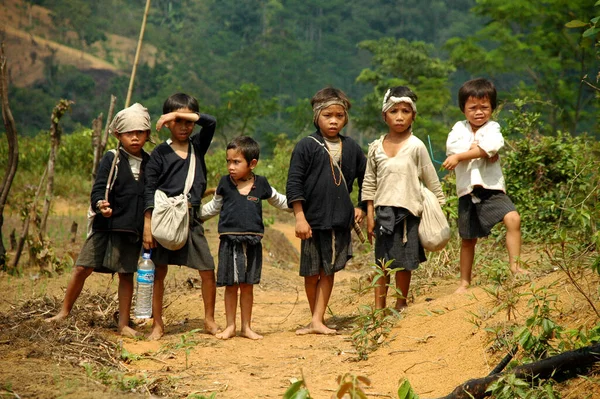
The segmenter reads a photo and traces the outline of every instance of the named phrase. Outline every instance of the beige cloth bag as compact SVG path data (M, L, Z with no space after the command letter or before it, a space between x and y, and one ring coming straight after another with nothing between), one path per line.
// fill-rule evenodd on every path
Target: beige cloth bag
M155 193L151 224L151 230L155 240L165 248L171 250L177 250L183 247L186 243L188 239L189 227L188 194L192 186L195 175L195 170L196 160L193 145L190 145L190 162L183 193L174 197L169 197L162 191L157 189Z
M421 244L426 250L434 252L443 249L450 239L450 228L447 220L443 212L435 194L421 183L421 189L423 200L423 211L421 217L418 233Z

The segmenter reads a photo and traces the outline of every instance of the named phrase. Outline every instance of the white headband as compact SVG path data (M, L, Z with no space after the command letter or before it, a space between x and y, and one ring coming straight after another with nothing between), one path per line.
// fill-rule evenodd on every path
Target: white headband
M389 88L384 97L384 100L382 106L382 112L384 113L391 109L395 104L402 103L408 103L411 107L414 112L417 113L416 105L410 97L406 96L398 97L390 96L390 90Z

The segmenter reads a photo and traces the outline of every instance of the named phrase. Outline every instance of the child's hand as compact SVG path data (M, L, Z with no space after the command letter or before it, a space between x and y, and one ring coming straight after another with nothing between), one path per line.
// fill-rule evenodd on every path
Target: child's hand
M305 240L311 238L312 236L312 230L310 226L306 220L305 219L303 220L297 220L296 222L295 233L296 237L300 238L301 240Z
M143 240L143 246L145 250L149 250L156 247L157 246L151 231L151 224L149 223L144 223Z
M442 167L448 170L454 170L456 167L460 162L457 154L456 154L448 156L444 162L443 161Z
M367 217L367 231L368 239L370 244L373 244L373 239L375 236L375 231L374 233L375 225L375 221L373 215L368 214Z
M112 216L112 208L110 208L110 204L108 201L104 200L100 200L97 204L97 209L99 210L103 217L108 218Z
M176 112L172 112L170 113L161 115L161 116L157 122L156 127L156 131L160 131L164 125L170 122L175 120L177 118L177 114Z
M354 208L354 218L357 223L360 224L363 220L366 215L364 211L360 208Z
M489 161L492 163L494 163L498 161L499 160L499 156L497 152L495 155L489 158Z

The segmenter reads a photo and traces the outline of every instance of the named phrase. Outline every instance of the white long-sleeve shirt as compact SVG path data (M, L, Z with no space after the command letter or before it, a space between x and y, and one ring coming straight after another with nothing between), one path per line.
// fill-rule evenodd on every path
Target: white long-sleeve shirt
M474 133L473 132L467 120L457 122L453 127L447 138L446 149L446 155L450 156L468 151L474 142L487 153L488 157L494 156L504 145L504 140L498 123L493 121L489 121ZM493 163L487 158L480 158L467 161L461 161L457 166L455 170L456 175L457 195L460 197L472 192L475 186L481 186L487 189L506 191L505 186L505 182L501 167L500 160Z
M362 187L362 200L374 200L374 207L384 206L403 207L416 216L421 216L423 208L423 201L421 191L421 181L431 191L435 194L441 204L446 203L435 168L423 142L412 134L406 143L394 157L388 157L383 148L384 136L369 145L367 160L367 165Z

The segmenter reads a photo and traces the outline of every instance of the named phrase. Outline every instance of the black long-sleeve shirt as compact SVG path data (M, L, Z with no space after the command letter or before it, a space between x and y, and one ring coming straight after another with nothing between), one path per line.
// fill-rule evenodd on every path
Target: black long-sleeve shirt
M113 211L111 217L106 218L99 214L94 217L93 226L93 231L121 231L134 233L140 236L143 232L144 214L143 209L144 201L143 197L145 182L145 169L149 160L149 155L142 150L142 162L140 166L140 173L137 182L133 176L126 151L120 150L118 154L119 162L115 168L116 178L108 196L108 200ZM99 164L97 176L94 182L90 196L92 209L96 210L96 203L100 200L104 200L106 186L110 172L111 166L115 156L115 152L109 151L104 155Z
M343 186L343 179L338 187L334 182L333 173L338 182L340 178L339 171L336 166L331 164L329 155L325 149L311 137L305 137L296 144L291 156L286 191L288 205L291 209L294 201L302 201L306 219L312 229L350 228L354 215L354 207L349 196L355 179L358 179L359 191L359 206L364 207L361 201L361 190L362 182L366 168L366 156L358 144L350 137L339 135L342 142L341 168L348 188ZM317 131L311 135L324 145L324 140L320 132Z
M146 170L146 189L144 195L144 205L146 210L154 207L154 196L157 189L163 191L169 198L183 193L190 162L190 152L188 148L188 156L184 159L177 155L167 142L162 142L152 152ZM194 180L189 195L191 205L195 207L199 206L207 184L207 174L205 160L205 156L213 138L216 126L216 120L213 116L206 114L200 114L200 119L195 123L201 126L201 131L190 136L190 145L193 145L196 158L196 164Z

